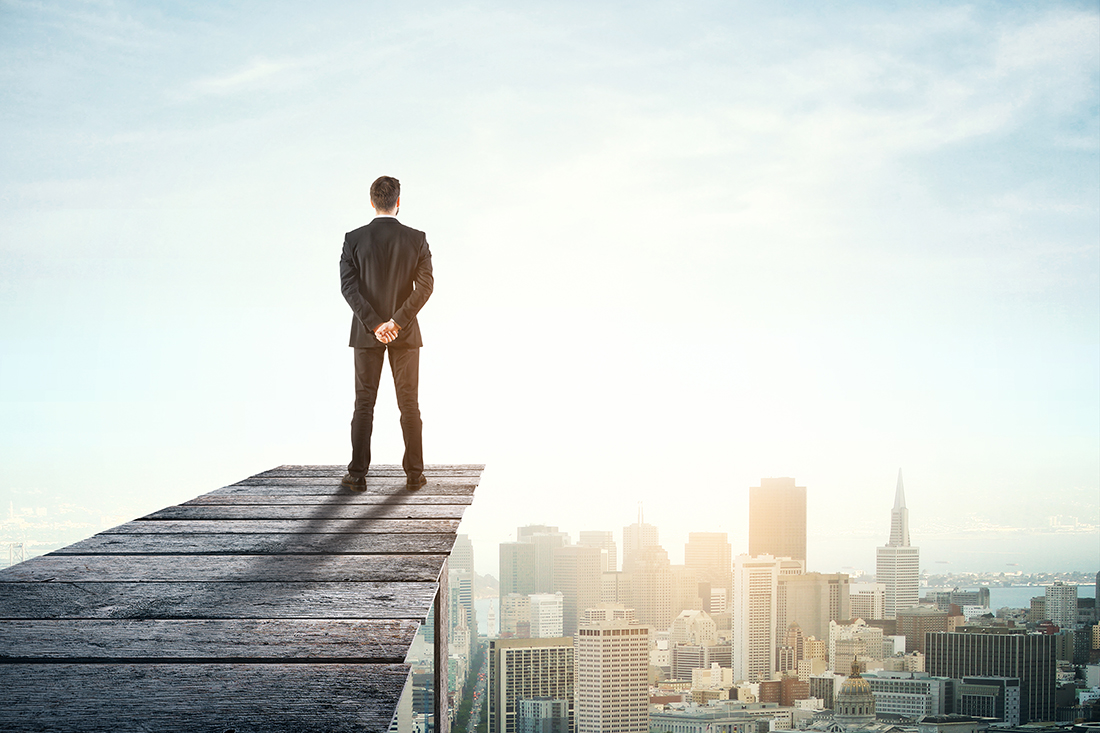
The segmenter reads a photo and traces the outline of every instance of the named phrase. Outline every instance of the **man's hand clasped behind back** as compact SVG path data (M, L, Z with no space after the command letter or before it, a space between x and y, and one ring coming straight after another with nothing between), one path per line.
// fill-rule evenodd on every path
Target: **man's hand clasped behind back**
M398 335L399 327L392 319L376 327L374 333L378 341L384 344L391 343Z

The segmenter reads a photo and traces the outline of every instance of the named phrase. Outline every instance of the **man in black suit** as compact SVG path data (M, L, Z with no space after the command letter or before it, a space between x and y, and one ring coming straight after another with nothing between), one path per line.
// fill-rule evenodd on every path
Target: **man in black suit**
M346 234L340 262L341 290L353 312L350 345L354 350L356 400L351 426L352 458L342 485L354 490L364 491L371 458L370 447L374 411L384 356L388 352L395 386L405 447L403 463L409 489L417 489L425 484L422 442L422 424L418 403L418 378L419 352L422 342L416 316L430 296L434 284L430 251L424 233L401 224L396 218L400 203L400 185L397 179L383 175L370 187L370 198L377 215L369 224Z

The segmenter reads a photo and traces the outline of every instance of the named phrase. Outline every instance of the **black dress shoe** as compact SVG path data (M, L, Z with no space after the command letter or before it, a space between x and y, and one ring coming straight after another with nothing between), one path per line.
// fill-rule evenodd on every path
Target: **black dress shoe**
M366 491L366 477L353 477L350 473L345 475L341 481L341 485L354 491Z
M407 480L406 487L409 490L416 490L426 485L428 479L422 474L415 477L410 476Z

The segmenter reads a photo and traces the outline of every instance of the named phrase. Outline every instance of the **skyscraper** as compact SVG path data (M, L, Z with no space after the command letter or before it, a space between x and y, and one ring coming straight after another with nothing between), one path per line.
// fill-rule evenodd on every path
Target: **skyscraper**
M544 593L553 591L553 555L556 549L570 544L570 539L568 533L560 532L556 526L536 525L530 525L517 528L517 538L520 542L529 543L535 547L534 573L534 592Z
M576 652L576 693L575 712L577 733L649 733L649 628L630 620L584 621L575 638Z
M1045 594L1045 612L1046 618L1056 625L1062 628L1073 629L1078 626L1078 590L1076 585L1069 585L1058 581L1046 587Z
M908 518L908 512L905 502L901 470L899 469L894 506L891 513L891 527L889 541L886 546L877 548L876 567L876 581L885 586L884 609L884 619L895 619L897 611L915 606L919 599L919 548L910 545Z
M618 568L618 559L617 548L612 531L581 531L578 544L585 547L598 547L602 549L601 560L601 572L616 572Z
M563 625L562 635L570 636L575 633L584 610L598 605L601 600L602 573L600 569L602 551L600 547L568 546L557 548L554 553L554 590L561 593L564 598Z
M630 572L635 558L647 547L655 546L659 544L657 527L643 522L641 509L639 508L638 522L623 528L623 572Z
M570 711L570 724L567 730L572 730L574 687L574 652L573 639L565 637L541 639L500 639L490 641L488 685L488 728L491 733L517 733L519 728L517 718L520 700L542 698L566 701Z
M528 525L517 529L517 543L502 543L499 547L499 595L501 599L511 593L528 594L553 592L553 551L570 543L568 534L559 532L557 527L542 525Z
M735 679L751 682L769 678L776 667L777 627L777 589L781 560L769 555L755 557L742 554L733 559L733 669Z
M474 559L472 542L467 534L458 534L452 549L449 560L449 569L454 570L465 571L470 573L474 572Z
M723 588L728 591L732 583L732 552L727 533L705 532L690 532L685 547L685 565L697 572L699 580L710 584L711 588Z
M829 631L829 622L851 619L849 588L849 575L841 573L833 574L805 573L794 575L780 575L778 579L777 597L778 609L778 634L780 639L784 638L791 623L797 624L805 635L827 638Z
M806 567L806 488L796 486L794 478L763 478L759 487L749 487L749 555L754 556L770 555L774 557L788 557L802 562Z
M536 592L535 580L536 550L535 546L529 543L521 542L501 543L499 547L499 595L501 599L512 593L527 595Z
M1055 720L1056 659L1053 635L1028 633L1021 629L963 626L956 632L931 633L927 635L926 668L930 675L958 679L975 676L1019 678L1020 684L1020 723Z
M629 605L634 608L641 623L649 624L658 629L667 629L672 621L672 570L666 551L658 545L650 545L634 554L631 564L629 587L630 597Z

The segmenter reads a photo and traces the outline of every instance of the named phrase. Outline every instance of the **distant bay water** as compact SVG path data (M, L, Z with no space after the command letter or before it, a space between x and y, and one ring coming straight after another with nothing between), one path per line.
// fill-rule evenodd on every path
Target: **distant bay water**
M990 586L990 609L995 610L1003 607L1016 608L1029 608L1031 599L1038 596L1045 596L1045 585L1023 585L1021 586L995 587ZM1077 585L1078 598L1095 598L1096 585ZM925 588L921 587L921 594L922 598L929 590L951 590L951 587L937 587ZM977 590L978 586L960 587L960 590Z

